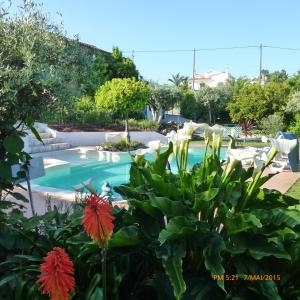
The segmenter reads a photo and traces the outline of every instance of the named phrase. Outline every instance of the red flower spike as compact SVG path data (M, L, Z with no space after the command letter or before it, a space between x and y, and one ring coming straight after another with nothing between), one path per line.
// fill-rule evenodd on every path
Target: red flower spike
M103 248L107 247L107 243L109 239L112 234L114 226L113 221L116 218L111 215L112 207L108 204L106 199L100 196L92 194L87 201L87 205L84 211L84 214L82 222L85 231L93 240L97 242L99 246Z
M75 290L74 286L75 286L74 274L73 263L70 259L68 255L63 248L55 247L52 251L48 252L47 256L44 258L44 262L40 265L40 269L41 273L37 282L41 284L40 289L43 294L47 294L51 300L67 300L71 299L69 292L73 292Z

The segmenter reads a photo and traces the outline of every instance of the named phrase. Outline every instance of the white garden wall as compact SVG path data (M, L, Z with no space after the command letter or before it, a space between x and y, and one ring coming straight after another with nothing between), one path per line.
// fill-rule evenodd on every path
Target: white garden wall
M107 132L60 132L56 131L56 136L60 141L68 143L72 146L96 146L106 141L106 136ZM135 140L143 143L147 143L153 140L160 140L163 142L167 142L167 138L163 135L156 132L148 131L143 132L139 132L133 131L135 132L130 132L131 140ZM118 132L114 132L115 134L120 133ZM119 132L122 133L124 132Z

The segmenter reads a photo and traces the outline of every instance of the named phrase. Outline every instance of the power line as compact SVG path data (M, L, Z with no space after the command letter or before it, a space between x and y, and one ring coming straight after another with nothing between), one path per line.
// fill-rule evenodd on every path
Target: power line
M160 50L134 50L135 53L162 53L181 52L192 52L197 51L195 52L202 51L209 51L226 50L239 49L254 48L258 48L261 46L257 45L250 45L246 46L239 46L225 47L207 48L189 49L178 49ZM132 49L131 51L123 51L123 53L132 53Z
M281 50L296 51L300 51L300 48L284 47L277 46L263 45L245 45L247 46L242 46L222 47L208 48L188 49L177 49L157 50L140 50L123 51L124 54L129 53L131 54L134 51L134 53L167 53L186 52L190 52L211 51L232 50L236 49L240 49L259 48L257 49L264 48L268 48Z
M300 48L293 48L287 47L271 46L265 45L262 47L267 48L276 49L283 50L298 51L300 51Z

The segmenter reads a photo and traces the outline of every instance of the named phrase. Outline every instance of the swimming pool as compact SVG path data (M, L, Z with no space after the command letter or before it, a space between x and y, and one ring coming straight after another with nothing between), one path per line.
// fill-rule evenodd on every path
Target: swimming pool
M72 149L59 151L45 155L44 159L60 161L60 163L46 169L46 176L32 180L33 184L46 187L64 190L74 191L73 185L74 186L79 184L92 177L92 182L97 191L101 193L101 186L106 180L111 186L116 186L129 181L129 174L131 159L128 153L115 153L92 150L87 150L83 148ZM189 148L189 164L192 166L203 159L204 155L204 147ZM173 172L177 172L174 160L171 164L171 168ZM227 149L222 149L221 153L224 158ZM146 154L146 159L152 159L152 154Z

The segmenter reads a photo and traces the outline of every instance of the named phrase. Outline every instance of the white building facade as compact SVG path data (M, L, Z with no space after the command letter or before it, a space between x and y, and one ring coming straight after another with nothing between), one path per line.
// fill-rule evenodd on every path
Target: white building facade
M224 70L226 71L211 71L200 74L194 74L194 78L195 79L191 78L188 80L188 84L191 89L193 89L193 81L194 83L194 90L199 90L203 84L204 84L210 87L215 87L219 84L221 83L225 83L228 79L232 77L228 71L229 70Z

